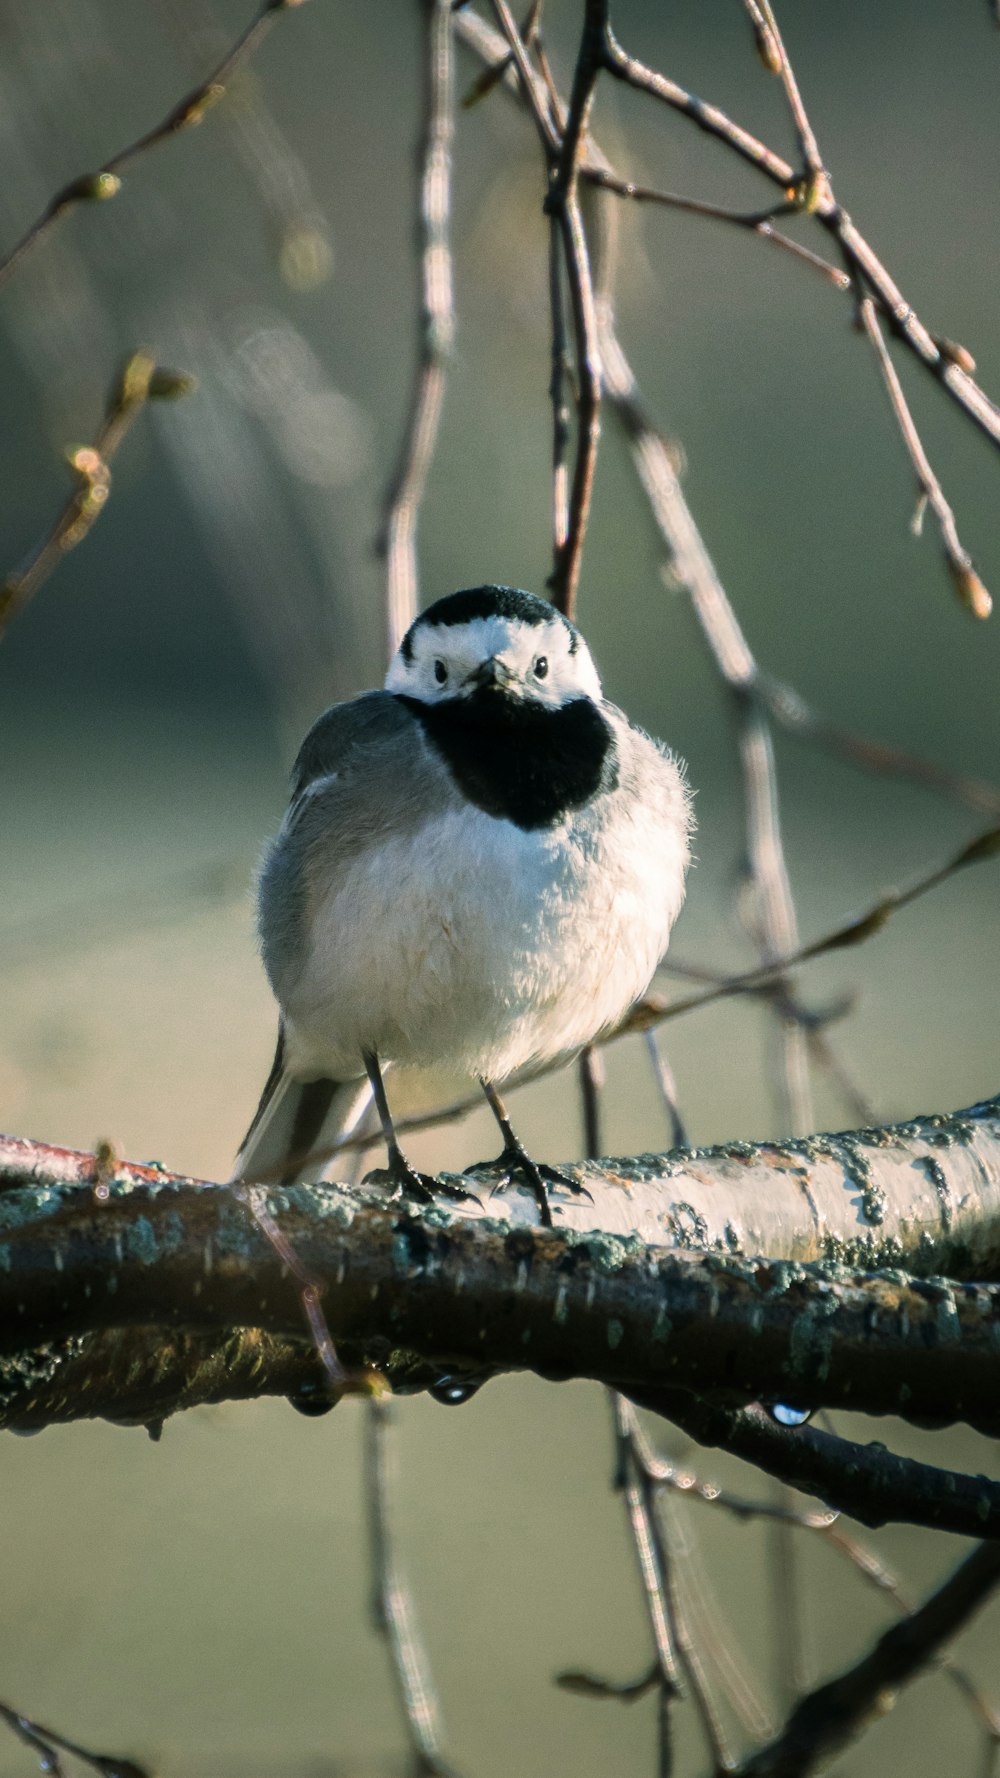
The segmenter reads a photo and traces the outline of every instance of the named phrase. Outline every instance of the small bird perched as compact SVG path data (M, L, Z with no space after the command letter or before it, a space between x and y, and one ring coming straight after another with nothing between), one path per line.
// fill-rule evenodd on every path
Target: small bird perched
M386 1097L382 1068L444 1068L478 1077L503 1134L502 1178L519 1173L536 1195L543 1222L551 1223L545 1178L578 1189L568 1178L533 1162L515 1137L495 1085L518 1070L568 1057L615 1024L648 986L683 900L691 824L690 798L679 762L605 700L589 649L576 627L546 602L518 589L490 585L457 592L435 602L411 625L389 669L384 688L329 708L309 731L295 763L288 814L265 859L259 882L259 927L264 963L280 1009L277 1053L256 1114L239 1153L234 1179L291 1183L321 1176L324 1146L355 1124L373 1092L388 1148L388 1168L373 1177L426 1200L440 1186L416 1172L399 1149Z

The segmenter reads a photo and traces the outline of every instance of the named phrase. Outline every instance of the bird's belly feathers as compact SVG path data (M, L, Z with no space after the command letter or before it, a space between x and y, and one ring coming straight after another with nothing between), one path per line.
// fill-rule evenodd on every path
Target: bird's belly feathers
M359 1073L365 1048L401 1066L445 1067L500 1080L518 1068L577 1048L615 1021L648 984L681 903L687 855L686 805L675 767L657 755L657 766L678 780L668 794L633 816L606 797L552 830L528 832L469 806L445 808L414 833L383 838L342 869L310 872L311 948L284 1007L293 1067L346 1079Z

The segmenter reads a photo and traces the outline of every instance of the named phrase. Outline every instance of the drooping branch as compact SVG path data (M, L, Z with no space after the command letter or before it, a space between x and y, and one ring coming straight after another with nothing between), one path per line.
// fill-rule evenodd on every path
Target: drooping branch
M884 1633L870 1653L852 1667L801 1699L778 1737L738 1767L737 1778L802 1778L829 1760L893 1702L895 1692L934 1664L943 1644L956 1633L986 1601L1000 1583L1000 1544L983 1542L920 1607Z

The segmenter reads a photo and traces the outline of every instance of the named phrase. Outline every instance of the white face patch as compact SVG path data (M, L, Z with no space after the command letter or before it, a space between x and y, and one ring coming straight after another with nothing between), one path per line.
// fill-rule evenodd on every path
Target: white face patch
M410 634L410 659L400 650L393 659L384 685L387 691L414 697L429 704L470 695L479 682L475 676L487 661L495 661L506 674L505 685L508 695L524 697L553 708L582 697L601 703L602 689L594 663L584 639L570 630L558 615L541 625L498 615L474 618L460 624L417 624Z

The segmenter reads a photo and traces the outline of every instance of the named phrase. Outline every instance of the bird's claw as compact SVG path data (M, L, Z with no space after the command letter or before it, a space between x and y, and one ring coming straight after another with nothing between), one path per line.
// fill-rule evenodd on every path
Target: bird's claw
M491 1195L502 1192L514 1183L514 1175L520 1175L535 1197L543 1226L554 1227L546 1185L557 1185L577 1197L582 1196L592 1201L592 1195L588 1189L564 1171L546 1164L535 1162L520 1145L506 1147L496 1160L465 1171L497 1171L502 1175L493 1187Z
M457 1202L464 1201L480 1203L475 1194L455 1185L440 1181L433 1176L419 1172L401 1155L391 1157L386 1167L373 1169L364 1176L363 1183L385 1186L391 1195L406 1195L423 1204L432 1204L442 1198Z

